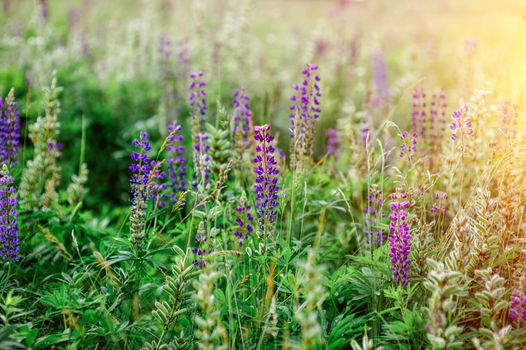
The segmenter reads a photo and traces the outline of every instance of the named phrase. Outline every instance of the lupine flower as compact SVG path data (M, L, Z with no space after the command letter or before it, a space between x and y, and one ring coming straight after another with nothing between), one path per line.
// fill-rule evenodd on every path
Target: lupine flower
M446 105L445 100L445 93L442 91L432 94L430 102L428 104L428 97L424 89L420 88L415 88L413 92L413 99L411 121L413 134L417 136L419 145L419 155L426 155L431 170L435 169L441 152L446 123L445 114Z
M400 136L402 143L400 147L400 158L406 158L409 164L413 161L413 157L416 153L417 149L417 136L416 132L412 132L411 137L409 137L409 132L405 131L403 131L403 132Z
M382 192L374 184L369 190L367 207L364 210L365 217L364 224L365 228L364 232L367 239L367 243L374 247L374 246L381 246L386 238L384 230L379 226L384 216L383 206L385 201L382 197Z
M526 325L526 295L523 290L517 289L513 289L512 296L510 304L510 309L508 315L508 317L512 320L515 325L522 326Z
M62 154L61 152L63 148L63 144L59 143L58 143L55 141L49 141L47 145L49 152L54 158L59 158Z
M204 222L200 222L197 233L195 237L195 241L197 245L197 247L192 248L192 252L195 256L192 262L194 266L202 268L206 267L206 256L211 254L212 252L211 242L208 238Z
M243 247L244 243L249 239L249 235L253 233L253 223L254 219L251 212L251 206L247 202L246 193L245 195L244 191L235 210L236 211L235 218L234 240L236 247L237 252L236 253L237 257L241 255L240 251Z
M14 165L17 163L19 150L20 128L20 121L16 103L14 97L14 91L12 88L3 104L1 96L0 99L0 164L9 164Z
M141 245L146 235L145 230L145 225L148 196L148 188L149 174L151 170L150 165L151 161L148 153L151 149L148 139L148 133L142 132L139 139L133 140L132 145L139 151L133 151L130 156L132 161L129 170L133 173L130 179L131 191L131 214L130 218L131 226L130 230L131 234L130 240L133 245Z
M154 205L154 210L156 206L165 207L166 203L162 195L162 193L168 188L165 182L166 178L166 172L162 171L160 166L161 162L153 160L151 162L151 170L149 176L149 182L148 186L149 196L152 201L153 201Z
M338 130L334 129L329 129L326 131L327 141L327 154L329 155L336 156L339 152L340 145L339 136Z
M369 118L365 117L361 120L362 126L360 130L360 138L362 146L366 148L371 144L371 133L369 127Z
M193 122L193 126L192 130L193 136L204 131L205 118L207 109L206 93L204 89L206 87L206 83L202 80L203 76L202 72L191 73L190 77L192 80L189 87L189 98L190 114L192 118Z
M132 173L130 180L131 190L131 213L130 217L131 227L130 229L131 233L130 242L135 246L142 249L146 235L145 226L148 203L150 199L156 201L158 193L164 188L162 183L165 176L159 169L160 164L150 159L148 152L152 150L148 140L149 136L146 132L141 132L139 139L133 140L132 145L138 150L132 152L130 155L132 162L129 169Z
M291 98L292 105L290 108L291 112L289 116L291 126L290 130L292 140L291 145L292 166L296 168L296 161L301 161L304 156L312 158L312 148L315 131L315 123L321 113L320 104L321 91L319 85L320 77L314 73L318 70L318 66L313 64L308 64L303 72L304 78L303 82L299 85L294 85L293 88L296 92Z
M432 208L430 210L433 214L440 213L444 213L446 209L445 204L448 198L448 194L441 192L436 192L435 197L434 196L435 201L433 204Z
M189 61L188 39L181 39L176 44L176 51L175 55L177 60L176 71L177 80L183 83L183 86L187 86L187 82L190 75Z
M233 104L234 108L233 115L233 132L236 142L236 148L240 154L250 147L251 141L251 136L253 124L252 123L252 113L248 104L250 98L240 89L235 89Z
M15 262L19 260L19 253L20 249L19 244L19 236L18 223L17 219L18 215L16 208L18 203L15 186L13 186L14 178L9 175L8 169L5 163L0 170L0 256L7 261Z
M450 124L450 128L452 131L451 141L456 141L460 138L464 139L464 136L474 136L474 133L471 119L468 115L469 111L469 107L467 105L462 108L457 110L452 113L453 122Z
M166 161L169 185L169 191L168 198L173 205L178 201L178 194L186 190L186 169L184 153L185 149L182 144L183 140L183 136L180 134L181 126L173 122L168 125L169 134L166 141L167 143L166 149L167 157ZM160 206L164 206L162 202Z
M389 96L390 96L387 75L387 68L383 52L379 50L374 51L371 57L372 71L372 79L375 87L376 93L376 97L374 100L374 104L378 106L388 100Z
M194 135L194 142L195 142L193 155L194 161L194 181L193 186L196 190L200 188L199 186L202 186L202 190L208 188L210 179L210 158L209 154L210 146L208 143L208 135L203 133L198 133Z
M254 129L254 138L257 142L256 147L256 155L254 159L254 171L256 175L254 188L256 197L256 209L258 218L259 228L258 234L260 237L269 236L272 232L273 228L272 226L277 216L278 194L279 187L277 184L279 171L276 167L277 163L274 156L275 147L271 144L275 137L269 133L271 126L267 124L262 126L256 126Z
M496 133L497 135L495 142L500 145L506 143L511 144L517 135L518 113L518 107L508 101L505 101L502 106L502 117L500 126L500 130Z
M411 261L408 257L410 250L410 234L409 232L410 226L407 220L409 204L406 194L395 193L391 195L392 202L390 204L391 213L389 217L390 222L389 226L390 234L389 238L390 246L391 270L393 274L393 278L404 286L408 286L410 275L409 273Z
M415 88L413 92L412 117L412 131L422 140L422 144L425 144L426 136L427 113L426 94L424 90Z
M446 126L446 109L447 105L445 101L446 97L444 90L437 93L433 93L430 108L429 140L428 142L429 148L431 167L433 168L436 163L438 163L437 159L440 155L442 148L442 143L444 138Z

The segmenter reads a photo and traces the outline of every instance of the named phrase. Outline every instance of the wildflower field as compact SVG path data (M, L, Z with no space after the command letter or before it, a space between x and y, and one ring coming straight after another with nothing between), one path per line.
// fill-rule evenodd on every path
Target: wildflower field
M106 0L0 0L0 349L284 349L526 349L526 0Z

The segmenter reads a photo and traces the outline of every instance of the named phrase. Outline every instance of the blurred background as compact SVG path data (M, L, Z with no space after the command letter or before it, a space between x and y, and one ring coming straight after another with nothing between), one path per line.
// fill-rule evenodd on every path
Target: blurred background
M169 120L175 120L188 130L187 89L190 72L203 71L208 84L209 122L216 123L230 112L233 90L243 87L250 97L256 123L271 123L278 130L281 149L288 150L289 99L292 85L301 81L301 73L307 63L319 64L323 93L322 110L316 147L316 155L321 158L325 151L325 129L338 126L342 130L367 122L372 130L386 120L393 120L403 128L410 120L412 91L416 87L445 91L450 109L471 95L475 89L485 89L498 101L512 101L524 109L526 66L526 0L483 1L410 0L194 0L109 1L93 0L2 0L0 18L0 94L5 95L12 86L20 103L24 128L43 111L42 88L49 85L54 71L62 88L61 141L64 145L63 176L68 178L75 173L82 158L86 160L90 169L88 207L102 212L112 204L128 204L128 180L127 175L129 142L141 130L148 130L159 140ZM86 139L86 150L81 150L82 136Z

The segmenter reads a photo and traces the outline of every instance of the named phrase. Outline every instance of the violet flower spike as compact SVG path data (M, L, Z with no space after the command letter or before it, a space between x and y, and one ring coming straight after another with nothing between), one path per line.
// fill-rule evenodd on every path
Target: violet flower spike
M194 170L193 179L194 177L193 188L197 191L202 185L202 189L208 189L210 182L210 163L211 159L208 153L210 149L210 145L208 143L209 135L203 133L199 133L194 135L194 151L193 149Z
M435 200L432 207L430 208L431 213L436 214L443 213L447 210L445 205L448 198L447 194L443 192L436 192L434 199Z
M273 230L273 224L277 216L278 198L278 194L279 186L277 185L279 172L274 155L275 147L271 144L275 137L269 133L271 126L267 124L262 126L256 126L254 129L254 138L256 141L256 155L253 161L254 165L254 171L256 175L254 187L256 199L256 208L259 226L258 234L260 238L270 236Z
M20 249L17 206L18 204L16 189L13 185L15 179L9 175L8 169L5 163L1 169L0 167L0 257L7 261L15 262L20 259L19 253Z
M523 290L519 289L514 289L512 293L508 315L509 318L515 326L519 327L523 327L526 323L526 295Z
M409 164L413 161L413 157L416 155L417 149L417 136L416 132L412 132L411 137L409 137L409 132L403 131L400 135L402 142L400 146L400 158L406 158Z
M339 153L340 149L340 145L339 134L338 130L334 129L327 129L326 133L327 139L327 155L331 155L336 157Z
M195 242L197 246L192 249L192 253L194 254L194 258L192 264L196 267L205 268L207 264L206 260L208 255L212 254L212 242L209 238L204 222L200 222L198 228L197 232L195 236Z
M304 79L301 84L292 86L296 93L289 99L292 103L289 117L291 125L290 130L290 135L292 139L291 146L291 154L294 154L296 160L300 160L304 156L312 158L312 148L315 132L315 124L321 113L320 105L321 91L319 84L320 78L316 73L318 66L314 64L308 64L303 72Z
M164 183L165 173L159 169L160 163L150 159L148 152L152 150L148 140L149 136L147 132L141 132L138 139L133 140L132 144L136 150L130 153L132 163L128 168L132 173L130 180L131 194L131 212L130 219L131 225L130 230L131 234L130 241L135 248L142 249L144 245L146 218L147 210L149 201L152 200L154 204L151 210L154 210L158 203L159 195L167 187Z
M426 98L427 96L424 89L419 89L415 88L413 92L412 118L412 131L422 140L422 144L424 144L426 139L427 127L427 107Z
M450 124L450 128L452 132L451 139L455 143L459 138L463 148L464 145L463 142L464 137L473 137L474 135L473 127L471 119L468 114L469 112L469 108L467 105L462 108L454 111L451 116L454 121Z
M190 73L190 77L192 80L189 86L189 98L190 114L193 120L193 124L192 133L195 135L204 132L205 117L207 112L206 90L205 92L206 83L202 79L204 75L203 72L198 72L194 73Z
M166 164L168 176L168 189L169 187L168 199L172 204L176 204L180 193L186 190L186 161L184 155L185 149L182 143L184 139L180 132L182 127L174 122L173 122L168 125L169 134L167 138L167 145L165 151L167 155ZM159 205L164 206L163 201Z
M385 214L383 208L384 204L384 200L382 197L382 192L374 185L369 189L368 200L368 204L364 211L365 216L364 223L365 228L364 233L368 244L373 248L382 245L386 238L384 230L380 226Z
M372 73L372 79L375 87L376 93L376 97L373 102L376 106L380 105L384 103L388 100L390 95L388 83L387 72L387 68L384 55L382 51L378 50L373 53L371 57Z
M251 135L253 127L252 114L249 105L250 98L245 93L242 89L236 89L234 93L234 98L232 103L234 108L233 115L233 131L236 147L236 148L240 154L250 147L251 141Z
M239 257L241 254L242 249L245 243L254 230L253 226L254 218L252 215L252 208L247 202L245 193L243 193L239 202L235 210L235 223L233 235L233 239L235 244L236 255Z
M410 273L409 273L411 261L408 256L410 251L410 226L407 220L409 204L406 194L395 193L391 195L392 202L390 204L391 213L389 217L390 222L389 227L390 234L389 238L390 246L390 254L391 270L395 281L405 286L409 285Z
M3 102L0 96L0 165L3 164L16 165L18 160L20 137L20 120L16 102L14 96L14 91L12 88Z

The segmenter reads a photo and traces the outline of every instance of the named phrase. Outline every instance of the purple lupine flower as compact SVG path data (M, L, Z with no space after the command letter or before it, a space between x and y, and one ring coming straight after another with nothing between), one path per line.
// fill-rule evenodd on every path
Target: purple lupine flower
M54 159L59 158L62 154L63 144L55 142L56 141L50 141L47 143L48 151L49 149L49 153Z
M368 204L364 211L365 217L364 224L365 228L364 232L366 236L367 243L373 247L382 245L385 239L386 239L384 230L379 226L385 214L383 209L384 201L382 197L382 191L373 186L369 189L368 200Z
M175 54L177 63L176 68L176 75L177 79L183 86L187 86L187 82L190 75L190 63L188 45L188 38L180 40L176 42L176 50Z
M14 97L14 90L11 90L3 103L0 96L0 164L5 164L16 165L18 160L20 136L20 121L18 109Z
M515 138L517 134L518 114L518 106L507 101L502 104L501 110L502 116L500 128L500 132L497 132L497 138L496 142L499 144L504 143L511 143Z
M161 194L168 188L165 182L166 177L166 173L160 169L161 162L153 160L151 163L151 170L149 176L149 182L148 186L149 196L152 200L154 204L154 208L151 209L155 211L155 206L159 206L162 207L166 206L166 202Z
M256 126L254 129L254 138L257 142L256 147L256 155L254 159L254 171L256 175L254 187L256 198L256 209L258 218L259 228L258 235L261 237L267 237L272 233L273 227L272 227L277 215L278 197L279 186L277 185L279 172L274 155L275 147L271 144L275 137L269 133L271 126L267 124L262 126Z
M210 157L208 153L210 149L210 145L208 143L209 134L200 133L194 134L194 142L195 142L193 155L194 165L194 172L193 176L194 180L193 184L193 188L197 190L202 186L203 190L209 188L210 178Z
M130 155L132 162L128 169L133 173L130 179L131 191L131 205L133 206L140 200L146 202L148 199L148 189L149 175L151 171L151 160L148 154L148 152L152 149L148 140L149 136L147 132L141 132L139 139L133 140L132 145L139 150L137 151L133 151Z
M212 241L208 239L208 235L205 227L204 222L200 222L195 238L195 243L196 241L197 247L192 248L192 252L194 255L194 259L192 262L194 266L202 268L206 267L206 257L212 253Z
M234 93L233 106L234 106L233 117L233 132L236 142L235 142L237 150L241 153L251 146L251 135L253 126L252 119L252 113L248 104L250 98L246 95L242 89L236 89Z
M189 86L189 98L190 114L192 118L193 122L193 126L192 130L193 136L204 131L205 118L207 110L206 92L204 88L206 87L206 83L202 80L203 76L202 72L191 73L190 77L192 81Z
M296 93L289 99L292 103L289 117L291 125L290 131L292 140L291 145L291 154L310 157L312 156L312 145L314 140L315 128L315 123L321 114L320 103L321 91L319 86L320 78L315 72L318 70L318 66L314 64L308 64L303 72L304 79L301 84L292 86Z
M513 289L508 316L512 321L513 324L520 327L526 325L526 295L523 290L519 289Z
M241 255L241 250L243 247L245 242L249 239L249 235L253 233L253 223L254 219L251 212L252 208L247 202L245 193L244 192L235 210L235 226L233 236L235 244L236 253L237 257Z
M133 140L132 145L139 150L130 153L132 163L129 167L129 169L132 173L130 180L132 198L131 199L131 204L132 206L136 205L138 200L145 202L152 198L155 202L159 193L166 189L166 186L163 182L166 176L164 172L159 169L160 163L154 160L151 160L148 154L151 149L149 141L149 135L145 132L141 132L138 139Z
M20 248L19 243L18 214L16 208L18 204L15 186L13 186L14 178L9 175L7 165L4 164L0 171L0 256L7 261L17 262L20 258L19 256Z
M446 111L447 105L445 101L446 97L445 93L443 90L437 93L433 93L430 108L429 138L429 147L431 155L437 156L441 150L443 138L445 133L446 125Z
M434 201L433 205L430 210L432 214L443 213L446 211L445 203L448 199L448 195L446 193L437 191L434 197Z
M339 153L340 146L339 135L338 130L334 129L327 129L326 133L327 139L327 155L331 155L336 157Z
M130 229L131 233L130 242L137 248L142 249L144 245L146 219L146 215L149 201L154 201L153 211L156 207L159 193L163 191L166 187L164 183L165 173L159 170L160 163L150 159L148 152L152 151L148 140L149 136L147 132L141 132L139 138L132 141L132 144L137 150L130 153L132 164L128 167L132 174L130 178L131 194L130 205L131 203L131 212L130 219L131 225Z
M455 143L459 138L463 148L464 143L463 140L465 136L470 136L470 137L474 136L472 121L469 115L469 108L466 104L464 107L457 110L452 113L453 122L449 125L452 132L451 139Z
M400 158L406 158L408 163L412 163L413 157L416 153L417 149L417 136L416 132L412 132L411 137L409 137L409 133L408 131L404 131L399 135L402 141L402 143L400 146Z
M185 149L182 144L183 140L183 136L179 133L181 130L181 126L176 124L174 121L168 125L169 134L166 140L167 144L166 148L167 158L166 162L169 181L169 190L168 199L173 204L177 203L179 193L185 191L186 187L186 167L184 153ZM164 202L159 204L163 206Z
M362 119L361 123L362 125L360 129L360 137L361 145L367 148L371 145L372 137L372 135L370 131L369 123L369 119L367 116Z
M421 140L422 144L425 144L426 136L427 113L426 94L424 89L419 89L415 88L413 92L412 117L412 130Z
M372 79L375 87L376 93L376 97L373 102L376 106L380 105L384 103L388 100L390 95L388 83L387 72L387 68L384 55L382 51L377 50L372 53L371 57L372 75Z
M410 251L410 226L407 220L409 204L407 198L407 194L395 193L391 195L392 202L390 204L391 213L389 217L390 222L389 226L390 234L389 238L390 244L390 252L391 270L393 274L393 278L404 286L408 286L410 275L409 273L411 261L408 256Z

